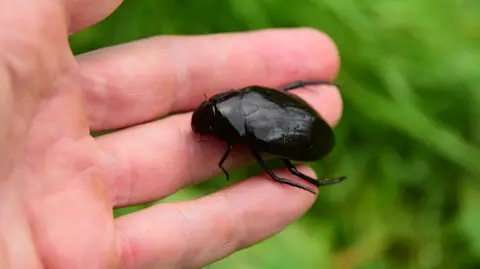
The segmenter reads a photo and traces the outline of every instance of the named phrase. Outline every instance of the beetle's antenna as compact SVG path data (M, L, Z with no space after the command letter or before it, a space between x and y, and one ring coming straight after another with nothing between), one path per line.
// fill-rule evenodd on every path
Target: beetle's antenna
M208 100L208 97L206 93L204 92L203 94L205 98L205 101Z
M285 91L294 90L292 89L302 88L307 86L316 85L330 85L335 86L339 89L339 85L329 81L321 80L311 80L309 81L296 81L292 83L285 85L282 87L280 87L280 90Z

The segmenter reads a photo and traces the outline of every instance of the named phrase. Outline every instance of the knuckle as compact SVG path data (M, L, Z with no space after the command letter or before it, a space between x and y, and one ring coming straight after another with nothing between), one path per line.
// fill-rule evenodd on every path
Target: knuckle
M225 214L221 231L223 240L222 245L223 249L227 252L233 251L237 249L242 245L243 239L245 235L244 231L246 228L245 226L247 222L245 222L245 213L243 210L239 210L232 202L231 198L228 196L227 192L222 192L222 196L224 201L226 216Z
M124 155L119 151L114 152L107 147L103 147L102 150L104 157L103 161L101 162L104 170L111 175L108 178L108 183L110 187L112 199L116 205L121 205L127 203L131 198L132 193L134 193L134 185L132 171L132 162L128 154ZM121 169L117 168L121 167Z

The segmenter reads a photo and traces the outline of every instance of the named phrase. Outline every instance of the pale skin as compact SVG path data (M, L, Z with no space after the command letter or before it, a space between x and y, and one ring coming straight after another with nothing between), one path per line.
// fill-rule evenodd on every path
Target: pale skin
M255 84L277 87L296 80L309 79L334 80L339 67L339 57L335 45L326 35L311 29L283 29L189 37L160 36L74 56L69 48L68 35L90 26L106 17L118 7L120 0L0 0L0 125L0 268L200 268L275 235L306 212L317 198L309 192L274 182L264 174L249 178L194 201L161 204L114 220L111 209L160 199L221 172L217 164L225 150L225 144L212 138L203 143L190 129L191 112L204 98L228 89ZM343 107L338 89L331 86L319 86L294 91L317 109L333 127L338 121ZM252 158L246 151L236 150L225 163L227 169L241 165ZM99 137L92 137L89 132L121 128L118 132ZM314 177L313 170L299 164L299 170ZM297 181L283 168L274 172ZM151 121L171 113L179 113L158 121Z

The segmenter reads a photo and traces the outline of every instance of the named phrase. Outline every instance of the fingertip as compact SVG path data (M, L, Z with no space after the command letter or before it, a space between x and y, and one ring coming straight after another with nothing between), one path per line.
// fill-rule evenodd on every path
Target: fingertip
M341 118L343 111L343 101L342 96L340 91L337 87L331 86L324 86L319 95L323 102L318 108L319 112L324 118L332 127L337 125Z
M302 37L306 39L304 41L310 42L318 49L311 51L316 53L311 56L317 58L319 64L323 66L321 75L327 78L334 80L337 76L339 71L341 59L340 54L338 47L332 37L326 33L319 30L315 28L308 27L296 28L297 33L295 34Z
M311 27L298 27L296 28L279 28L253 31L249 33L253 35L263 38L264 42L272 41L283 46L288 46L293 45L290 49L294 50L298 49L298 53L306 54L310 57L302 57L295 59L304 61L309 59L319 66L322 72L317 75L331 79L335 78L338 73L341 59L339 50L333 38L326 33ZM276 47L269 46L270 51Z
M295 166L299 171L313 178L317 178L317 175L314 169L313 170L310 166L302 164L299 164Z
M313 107L317 110L324 120L328 122L331 127L337 125L341 118L343 111L343 103L342 96L340 91L337 87L329 85L322 85L320 86L309 86L313 88L308 90L304 89L298 89L294 90L298 95Z
M316 195L302 189L275 181L266 172L246 179L230 187L228 191L238 193L235 195L243 196L247 196L253 199L267 199L273 202L270 204L263 204L266 206L276 207L281 206L285 209L289 209L282 203L287 203L288 200L295 201L288 204L288 207L293 206L289 212L302 212L307 209L316 199ZM287 168L280 168L271 171L276 175L281 178L287 179L300 184L317 192L317 189L314 185L307 182L289 172ZM317 178L315 171L307 165L297 164L296 167L298 171L313 178Z
M308 27L302 27L298 28L280 28L256 31L252 31L252 41L258 42L259 55L263 55L265 70L265 78L269 78L271 74L282 74L271 79L277 81L286 80L282 83L289 83L293 80L313 79L330 80L334 80L339 72L340 60L340 54L336 44L332 38L327 34L314 28ZM266 85L271 84L265 79Z

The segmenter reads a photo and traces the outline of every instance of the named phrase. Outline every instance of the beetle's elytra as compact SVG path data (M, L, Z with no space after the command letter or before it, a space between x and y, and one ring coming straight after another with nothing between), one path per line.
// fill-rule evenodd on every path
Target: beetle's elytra
M240 144L246 146L259 164L273 180L315 193L312 189L290 180L279 177L268 168L260 155L261 153L268 154L281 159L291 173L316 186L334 184L342 181L346 177L318 180L314 179L298 171L291 161L314 161L323 158L333 149L335 142L333 130L323 118L312 107L299 97L287 91L309 85L334 84L326 81L298 81L280 88L279 90L260 86L251 86L236 90L232 90L215 95L201 103L192 116L191 126L193 131L198 134L215 136L227 143L227 150L219 162L219 166L225 174L228 181L229 175L222 165L232 150L232 144Z

